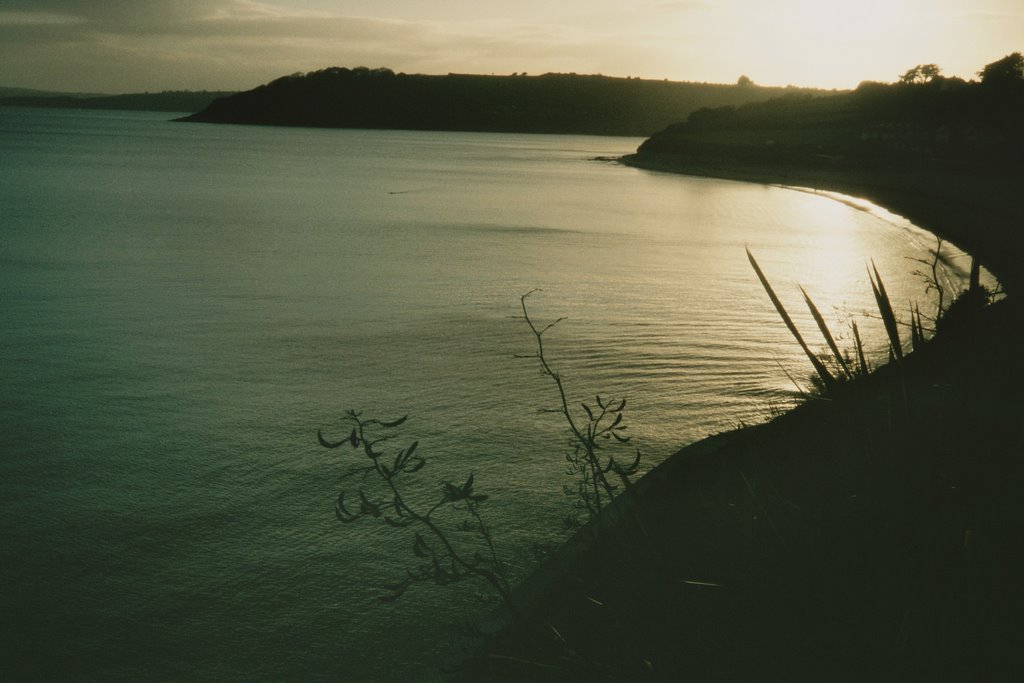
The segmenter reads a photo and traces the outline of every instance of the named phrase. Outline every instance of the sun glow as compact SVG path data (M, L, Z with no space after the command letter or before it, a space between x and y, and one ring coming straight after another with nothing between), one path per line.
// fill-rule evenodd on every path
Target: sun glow
M896 3L867 0L857 3L804 0L791 0L783 4L770 4L747 12L740 23L730 29L743 55L734 57L734 63L759 83L787 84L827 87L854 87L863 80L894 80L905 67L924 60L921 56L933 53L927 48L933 20L928 14L920 15L916 2ZM739 59L750 60L755 54L757 58L756 66L738 64Z
M809 192L804 201L799 202L799 219L809 226L808 247L804 253L805 260L795 269L801 279L805 279L809 289L816 292L815 301L823 311L832 311L843 305L845 299L858 285L864 274L860 267L861 260L850 256L857 253L863 259L868 257L865 247L858 238L858 214L850 210L850 206L831 197Z
M871 39L883 32L904 24L905 12L897 3L869 0L856 3L840 2L825 2L810 0L798 0L790 10L781 13L782 21L787 24L795 37L812 37L824 43L845 44Z

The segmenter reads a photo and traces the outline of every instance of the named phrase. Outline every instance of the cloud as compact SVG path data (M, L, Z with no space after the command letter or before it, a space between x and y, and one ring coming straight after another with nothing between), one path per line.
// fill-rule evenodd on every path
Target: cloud
M0 26L37 26L77 24L81 22L81 18L69 15L42 12L0 11Z
M0 0L0 18L34 9L34 14L69 18L60 22L22 21L18 25L0 20L0 83L59 89L102 91L253 87L283 74L332 66L386 66L399 71L434 73L453 71L493 72L575 70L587 72L605 68L610 72L641 71L618 40L563 25L523 24L507 21L409 21L311 12L250 0L177 1L169 2L109 0L101 3L70 0L42 0L35 2ZM622 67L614 69L615 59L621 59Z
M110 21L121 23L143 20L151 17L159 19L196 17L205 15L211 6L229 4L233 0L37 0L0 0L0 12L16 11L46 13L74 16L89 21Z
M192 88L249 88L287 72L310 69L354 57L354 46L388 55L387 42L416 41L425 30L383 20L337 17L246 0L103 0L97 3L80 0L0 0L0 83L66 90L111 91Z
M0 85L70 90L120 92L134 90L251 88L283 74L332 66L384 66L405 72L444 73L451 71L491 73L563 71L732 81L743 72L760 82L830 84L901 73L912 63L938 62L949 72L977 70L988 56L1019 49L1022 24L1010 16L947 21L951 9L1012 15L1019 12L1019 0L948 0L942 11L925 12L926 0L864 0L854 5L833 0L783 0L777 4L740 0L599 0L557 3L541 0L499 5L482 0L437 0L430 4L407 0L385 3L282 0L0 0ZM390 18L339 14L339 6L362 8L366 14L390 12Z

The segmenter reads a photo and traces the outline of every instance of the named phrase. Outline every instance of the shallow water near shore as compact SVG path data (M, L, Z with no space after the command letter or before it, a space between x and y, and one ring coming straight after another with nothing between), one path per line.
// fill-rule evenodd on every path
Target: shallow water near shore
M811 371L760 288L743 251L748 244L810 340L815 331L793 282L803 283L839 334L855 316L877 361L883 354L882 324L861 315L874 309L864 263L873 257L898 308L935 305L916 274L934 238L895 215L843 196L649 172L594 159L631 153L641 140L622 138L260 128L170 123L164 114L0 109L0 313L0 511L3 515L0 615L9 659L41 675L60 672L82 678L422 680L431 676L451 623L483 612L492 604L472 587L454 592L425 586L393 604L380 603L375 587L402 572L411 556L405 541L370 523L342 527L331 511L350 452L321 450L315 432L348 433L340 417L350 407L385 419L409 413L402 440L419 439L430 483L474 473L496 538L519 576L531 569L531 545L562 540L565 435L557 417L537 411L555 405L556 396L528 359L532 337L516 315L520 295L535 288L530 312L539 322L568 317L549 333L547 350L575 402L600 394L628 398L627 423L649 466L707 434L768 418L770 406L792 406L792 384L779 365L802 383ZM970 263L954 256L953 281Z

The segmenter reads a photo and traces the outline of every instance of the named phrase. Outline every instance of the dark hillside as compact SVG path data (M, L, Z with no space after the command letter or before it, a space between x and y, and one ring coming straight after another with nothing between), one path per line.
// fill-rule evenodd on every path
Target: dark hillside
M183 120L204 122L323 127L627 135L649 135L701 107L735 105L771 98L787 92L830 94L825 91L671 82L570 74L547 74L540 76L493 76L453 74L438 76L396 74L388 69L330 68L315 72L284 77L255 89L216 101L203 111Z
M811 402L768 424L713 437L682 450L636 484L635 499L617 498L624 511L601 542L578 537L520 588L518 594L531 618L486 641L481 653L461 668L459 681L1012 681L1024 677L1024 602L1018 585L1024 569L1024 508L1018 492L1024 483L1019 387L1022 376L1020 311L1009 300L984 311L973 325L939 338L898 366L889 366L826 401Z
M827 98L792 95L737 107L705 108L691 114L686 123L672 125L645 143L642 152L668 152L691 143L720 144L735 147L751 145L780 151L839 156L854 164L895 163L906 166L935 161L961 166L972 165L991 175L1019 165L1024 144L1024 87L993 88L950 78L917 85L864 83L854 91Z

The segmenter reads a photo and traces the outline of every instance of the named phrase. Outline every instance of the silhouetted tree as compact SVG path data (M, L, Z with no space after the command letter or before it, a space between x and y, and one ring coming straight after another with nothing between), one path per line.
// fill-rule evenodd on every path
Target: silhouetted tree
M1024 82L1024 56L1019 52L1015 52L987 65L978 73L983 84L997 86Z
M940 76L941 70L936 64L925 64L918 65L906 71L903 75L899 77L899 82L905 84L919 84L931 82L936 78Z
M737 81L737 85L741 87L750 87L755 85L752 79L745 75L741 75Z

